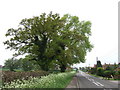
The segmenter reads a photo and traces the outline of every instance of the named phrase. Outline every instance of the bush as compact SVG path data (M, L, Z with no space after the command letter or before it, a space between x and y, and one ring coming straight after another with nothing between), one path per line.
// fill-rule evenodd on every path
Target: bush
M120 75L120 71L115 71L115 74L113 75Z
M18 72L6 71L2 71L2 80L3 84L6 83L13 81L18 79L21 80L24 78L26 80L30 78L28 77L39 77L44 76L50 74L48 72L42 71L34 71L22 72Z
M114 79L117 80L115 79L120 80L120 74L118 75L114 75Z
M120 71L116 71L118 72L115 72L114 77L115 81L116 79L120 80Z
M97 70L97 74L98 76L102 76L104 71L102 67L98 67Z
M96 74L96 70L97 72L96 68L91 68L89 72L92 74Z
M107 71L104 71L102 76L108 78L108 79L111 78L111 74L112 75L110 70L105 70Z

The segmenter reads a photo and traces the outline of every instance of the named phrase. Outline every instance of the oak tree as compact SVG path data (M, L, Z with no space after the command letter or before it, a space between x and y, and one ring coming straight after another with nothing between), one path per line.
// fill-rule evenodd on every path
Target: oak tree
M68 14L66 14L62 17L59 16L59 14L52 14L52 12L49 12L51 13L47 15L44 13L39 16L27 19L23 19L20 23L18 28L16 29L14 29L12 28L7 31L6 36L11 36L9 37L11 38L3 43L7 45L7 49L12 49L17 51L18 52L14 54L14 56L26 54L30 56L31 58L31 60L36 60L37 62L43 70L49 70L50 65L55 64L59 65L62 73L63 72L64 72L68 66L72 65L76 63L85 62L85 57L87 52L91 50L93 46L91 44L89 40L89 36L91 35L91 22L89 21L79 21L79 18L76 16L72 16Z

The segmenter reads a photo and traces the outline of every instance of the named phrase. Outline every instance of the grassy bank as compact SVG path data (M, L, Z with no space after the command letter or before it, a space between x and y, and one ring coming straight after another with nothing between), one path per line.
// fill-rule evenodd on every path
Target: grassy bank
M71 71L73 72L68 72L55 74L51 74L47 76L43 76L40 78L35 77L37 78L31 78L28 80L22 80L20 81L21 80L16 80L16 81L9 83L11 84L8 83L7 82L3 88L65 88L69 83L72 79L72 78L75 74L75 71Z

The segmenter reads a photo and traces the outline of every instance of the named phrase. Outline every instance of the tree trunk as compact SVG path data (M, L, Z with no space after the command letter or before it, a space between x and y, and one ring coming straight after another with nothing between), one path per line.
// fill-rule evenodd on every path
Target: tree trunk
M60 67L61 71L61 72L65 72L66 68L66 66L62 64Z

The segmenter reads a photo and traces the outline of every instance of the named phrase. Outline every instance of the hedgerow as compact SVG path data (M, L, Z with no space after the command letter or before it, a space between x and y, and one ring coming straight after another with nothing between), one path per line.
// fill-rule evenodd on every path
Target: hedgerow
M4 83L9 83L15 80L19 80L18 79L20 80L25 79L23 80L27 80L31 77L39 77L48 75L50 73L43 71L34 71L22 72L18 72L6 71L2 71L2 82L4 86Z
M19 80L19 79L14 81L10 83L5 83L5 85L1 88L65 88L71 80L73 76L75 73L73 70L72 72L60 73L54 74L50 74L47 76L41 76L41 78L37 77L31 77L27 80L21 79L23 80Z

